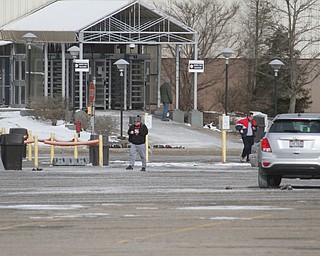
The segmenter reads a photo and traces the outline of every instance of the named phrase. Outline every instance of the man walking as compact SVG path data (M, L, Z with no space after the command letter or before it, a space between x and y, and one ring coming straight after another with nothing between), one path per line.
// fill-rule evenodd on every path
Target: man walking
M162 121L169 121L169 119L167 116L168 111L169 107L169 104L172 104L172 96L170 82L170 78L166 76L165 81L161 86L160 89L161 103L162 101L163 105Z
M254 113L250 112L247 115L247 117L239 120L238 121L235 126L236 130L238 130L241 135L243 142L244 146L241 157L240 161L243 162L249 162L249 156L251 153L252 146L254 143L255 132L257 131L257 124L255 120L253 120L253 114Z
M130 165L125 169L128 170L133 170L137 154L138 153L139 153L141 160L142 164L142 168L141 171L146 171L146 146L145 142L146 140L146 136L148 133L148 129L146 125L141 123L141 118L138 114L138 116L136 116L134 120L134 124L131 125L128 130L129 140L132 143L130 149Z

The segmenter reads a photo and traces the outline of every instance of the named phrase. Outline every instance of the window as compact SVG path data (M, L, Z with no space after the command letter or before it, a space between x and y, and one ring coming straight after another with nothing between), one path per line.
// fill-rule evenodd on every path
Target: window
M300 119L296 120L276 120L271 126L269 132L272 133L320 133L320 120L303 120Z

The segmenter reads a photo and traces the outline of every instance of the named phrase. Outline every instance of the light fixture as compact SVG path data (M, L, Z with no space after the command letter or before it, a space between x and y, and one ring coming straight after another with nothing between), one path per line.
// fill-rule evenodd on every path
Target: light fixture
M284 64L283 62L277 59L273 60L269 63L273 69L275 73L275 75L276 77L279 70Z
M225 59L229 59L234 52L231 48L224 48L222 51L222 53Z
M31 45L37 37L37 36L30 32L29 32L24 35L23 36L23 37L26 41L29 46L31 46Z
M80 48L77 46L73 46L71 47L67 50L71 55L74 59L78 56L80 52Z

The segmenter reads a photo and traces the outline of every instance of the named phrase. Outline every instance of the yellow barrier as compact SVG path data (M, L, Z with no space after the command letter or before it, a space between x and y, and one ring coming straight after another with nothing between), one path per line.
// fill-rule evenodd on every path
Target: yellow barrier
M99 140L94 140L83 142L79 142L78 139L78 135L79 134L75 133L73 141L61 142L57 142L54 137L54 133L51 133L51 135L50 140L40 140L40 142L42 142L45 144L50 144L50 161L51 165L53 163L55 146L73 146L74 148L74 158L78 159L78 146L81 145L85 145L92 146L98 144L99 146L99 166L102 167L103 165L103 136L99 134ZM32 137L32 131L28 130L28 140L25 141L25 144L27 144L28 154L28 160L32 162L32 144L34 144L34 169L38 169L38 162L39 164L38 155L38 150L39 152L38 144L39 140L37 136ZM1 134L5 134L7 129L3 128L1 130Z
M103 136L101 135L99 135L99 166L102 167L103 165Z
M50 163L52 164L53 163L54 155L54 145L50 145ZM50 139L52 141L54 141L54 134L52 131Z
M148 145L148 133L146 136L146 143L145 141L146 149L146 162L149 162ZM144 116L144 120L147 120L148 116L148 113L145 113Z
M74 158L77 159L78 159L78 146L75 145L74 148ZM76 132L74 135L74 142L78 142L78 135Z
M38 137L36 136L34 136L34 168L37 169L38 169Z
M31 143L28 143L27 146L28 157L28 161L31 161L32 159L32 147ZM32 131L30 130L28 130L28 140L32 138Z

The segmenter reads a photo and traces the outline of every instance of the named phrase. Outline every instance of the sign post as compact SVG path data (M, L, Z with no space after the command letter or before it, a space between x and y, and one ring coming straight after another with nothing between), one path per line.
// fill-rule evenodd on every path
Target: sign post
M149 131L152 127L152 116L150 115L147 114L149 113L145 113L144 116L144 123L147 127ZM148 163L149 159L148 148L149 147L148 136L147 134L146 136L146 160Z

